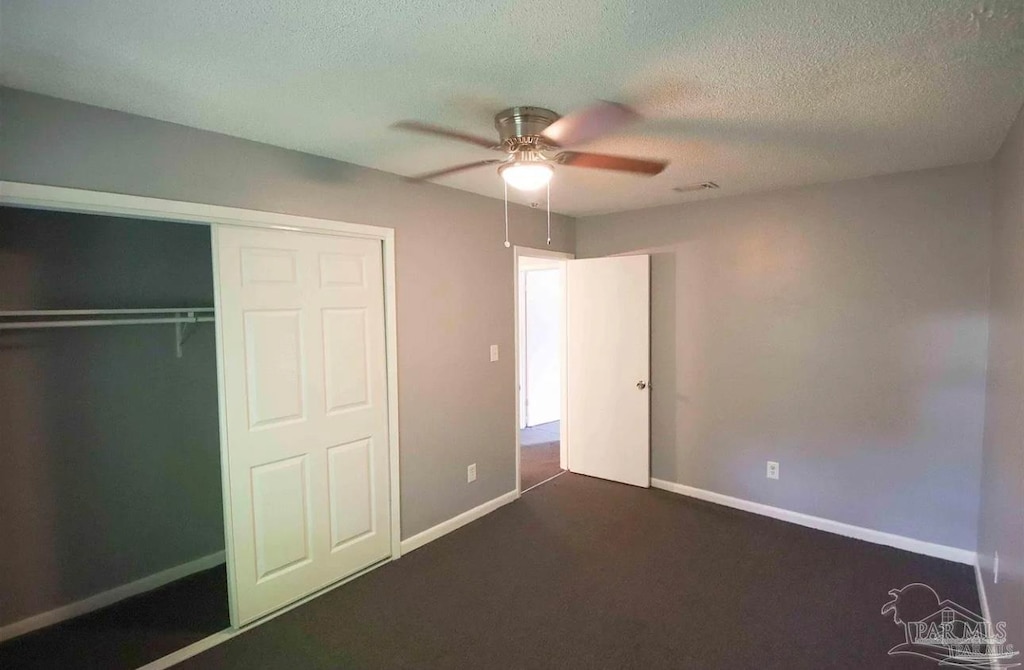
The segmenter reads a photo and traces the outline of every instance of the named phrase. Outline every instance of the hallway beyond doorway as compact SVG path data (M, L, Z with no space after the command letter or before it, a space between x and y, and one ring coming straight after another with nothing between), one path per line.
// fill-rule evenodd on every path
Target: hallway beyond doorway
M560 467L559 459L560 421L554 421L523 429L520 432L521 458L521 490L525 491L564 472Z
M560 421L553 421L522 429L520 432L520 442L521 446L531 446L543 443L550 442L558 443L560 439Z

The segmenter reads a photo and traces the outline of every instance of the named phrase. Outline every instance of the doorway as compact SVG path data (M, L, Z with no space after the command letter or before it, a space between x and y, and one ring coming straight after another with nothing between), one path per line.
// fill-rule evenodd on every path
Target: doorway
M516 345L516 425L517 493L521 493L554 480L565 471L643 487L650 487L650 257L642 254L576 260L572 254L516 246L514 258ZM557 397L557 417L551 408L551 396ZM557 383L551 368L557 359ZM539 350L538 361L530 359Z
M516 247L516 318L517 334L516 357L517 379L517 441L518 487L522 493L549 481L567 471L567 444L563 437L564 430L566 329L565 320L566 260L573 257L569 254Z

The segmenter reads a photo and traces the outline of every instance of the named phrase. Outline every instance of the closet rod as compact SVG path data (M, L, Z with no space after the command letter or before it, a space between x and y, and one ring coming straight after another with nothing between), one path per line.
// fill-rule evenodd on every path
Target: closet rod
M82 309L60 310L26 310L0 311L0 318L7 317L34 316L42 317L51 316L103 315L140 314L180 314L184 313L211 314L216 310L212 308L181 307L183 308L169 308L147 309L134 308L130 309Z
M197 316L195 317L183 317L175 318L171 317L122 319L73 320L14 322L0 323L0 330L69 327L104 326L130 325L169 324L181 324L211 322L215 321L214 316Z

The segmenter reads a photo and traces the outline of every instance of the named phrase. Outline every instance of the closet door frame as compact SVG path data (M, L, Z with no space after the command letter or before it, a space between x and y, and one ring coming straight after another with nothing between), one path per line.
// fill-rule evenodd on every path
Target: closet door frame
M0 181L0 204L25 208L108 215L129 218L190 224L239 226L334 235L378 240L382 242L383 264L390 490L391 556L370 569L401 556L400 454L397 371L397 339L394 229L332 220L229 207L17 182ZM224 399L223 354L218 336L217 352L219 421L223 502L228 565L232 561L231 516L228 476L227 445ZM282 612L364 573L362 571L277 612ZM234 613L236 595L233 591L233 580L229 580L229 599ZM217 275L217 249L211 249L214 279ZM245 627L259 625L274 613Z

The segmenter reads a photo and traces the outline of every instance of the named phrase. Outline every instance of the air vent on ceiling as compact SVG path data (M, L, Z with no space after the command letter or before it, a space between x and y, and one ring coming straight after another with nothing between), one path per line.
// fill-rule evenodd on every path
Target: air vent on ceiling
M710 181L692 184L674 188L673 191L684 193L706 190L711 190L720 188L716 182Z

